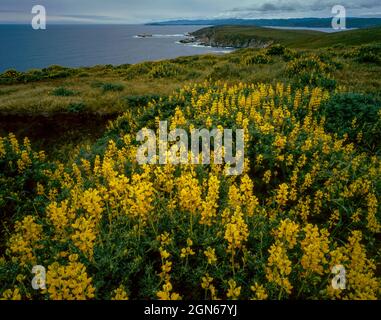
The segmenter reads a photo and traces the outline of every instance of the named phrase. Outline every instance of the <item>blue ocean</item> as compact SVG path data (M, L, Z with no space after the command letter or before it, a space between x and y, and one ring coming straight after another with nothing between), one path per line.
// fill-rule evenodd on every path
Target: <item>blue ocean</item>
M51 65L59 65L69 67L91 66L99 64L111 64L115 65L136 63L144 61L158 60L190 55L210 53L223 53L229 51L226 49L205 47L179 43L180 40L186 38L185 34L199 29L204 26L156 26L134 25L47 25L47 30L33 30L30 25L0 25L0 72L10 69L15 69L19 71L25 71L30 69L47 67Z

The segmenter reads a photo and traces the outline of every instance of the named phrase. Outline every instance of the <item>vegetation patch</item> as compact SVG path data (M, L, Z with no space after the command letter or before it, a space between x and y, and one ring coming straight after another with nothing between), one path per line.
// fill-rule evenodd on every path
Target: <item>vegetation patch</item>
M258 64L268 64L272 63L272 61L270 57L262 53L257 53L259 54L250 55L246 56L243 61L243 64L247 66Z
M380 152L381 148L381 143L380 139L381 135L381 100L377 99L370 95L366 95L353 93L341 93L333 96L324 106L323 111L326 121L326 129L330 132L338 134L341 137L347 136L351 141L363 147L372 152Z
M167 62L162 62L155 64L148 74L149 77L153 79L163 78L167 78L176 77L183 73L184 69L184 68L179 65L173 63Z
M59 97L66 97L73 96L77 94L75 91L68 89L64 87L59 87L55 89L54 89L52 93L52 95Z

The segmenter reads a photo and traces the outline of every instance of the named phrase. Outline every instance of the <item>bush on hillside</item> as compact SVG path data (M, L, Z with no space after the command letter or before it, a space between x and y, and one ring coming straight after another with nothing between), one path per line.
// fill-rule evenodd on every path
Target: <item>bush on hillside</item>
M381 144L380 138L381 136L381 101L369 95L366 95L354 93L341 93L333 96L323 107L323 113L326 118L326 129L330 132L336 133L340 136L348 135L348 138L352 141L371 151L380 150Z

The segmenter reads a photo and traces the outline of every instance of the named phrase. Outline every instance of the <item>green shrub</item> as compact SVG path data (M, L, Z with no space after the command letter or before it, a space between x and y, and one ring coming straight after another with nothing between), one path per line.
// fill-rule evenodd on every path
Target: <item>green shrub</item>
M299 55L297 51L290 49L287 48L279 44L274 44L276 45L273 45L266 50L266 54L270 56L278 56L282 57L284 61L290 61L298 57L299 57Z
M59 87L55 89L54 89L52 93L55 96L65 97L72 96L76 95L76 92L72 90L68 89L64 87Z
M10 84L17 83L22 75L23 74L13 69L8 69L10 70L7 70L3 73L0 76L0 84Z
M243 64L247 66L258 64L268 64L272 62L271 58L262 53L258 53L258 54L246 56L243 61Z
M91 83L91 87L101 89L105 92L112 91L116 92L121 91L123 91L125 87L124 86L123 84L113 83L106 83L99 81L94 81Z
M46 75L42 70L36 69L32 69L23 74L23 80L25 83L32 82L40 81L46 79Z
M84 110L86 107L84 103L82 102L78 102L76 103L72 103L67 107L67 111L71 113L78 113L84 111Z
M127 76L129 79L133 79L133 78L146 75L151 71L153 64L152 62L142 62L144 63L140 63L132 65L126 70Z
M267 49L266 54L276 56L281 56L285 54L286 50L287 49L283 46L279 44L274 44L276 45L273 45Z
M2 74L2 77L12 79L18 79L16 78L20 77L21 73L14 69L10 69L6 71Z
M160 62L153 67L148 74L150 78L154 79L161 78L177 77L183 70L183 68L173 63L167 62Z
M75 69L67 68L59 66L52 66L42 69L32 69L26 72L19 72L13 69L5 71L3 74L0 74L0 84L7 84L26 83L39 81L49 79L54 79L65 78L74 75L78 73L80 69Z
M336 81L332 78L331 73L337 69L336 65L327 61L327 62L322 61L321 57L314 55L306 56L294 59L286 64L286 74L289 78L293 78L295 83L303 87L307 85L310 86L319 86L328 89L334 89L336 86Z
M377 55L373 53L367 52L366 52L359 55L356 60L361 63L368 63L381 64L381 58Z
M353 141L369 150L373 151L377 149L380 150L381 144L381 100L377 99L370 95L366 95L354 93L341 93L333 96L323 107L323 113L326 118L326 128L329 132L336 133L340 136L347 134L350 140Z
M42 69L42 72L45 73L46 77L46 78L53 79L57 79L69 77L77 72L75 69L72 69L56 65L55 65L50 66L50 67Z
M286 48L286 49L283 55L282 56L283 60L287 62L295 59L300 57L300 54L296 51L295 50Z
M156 101L160 99L160 96L158 95L135 95L133 96L127 96L123 98L123 99L129 108L136 108L138 107L145 106L150 102L154 100L156 100Z
M286 72L287 72L289 76L297 76L305 72L311 73L315 72L316 73L325 73L330 71L330 66L321 60L318 56L314 55L310 55L312 56L306 56L299 58L293 60L288 63L286 67Z
M355 60L358 62L363 63L368 63L381 64L381 44L376 43L378 44L366 45L362 46L356 49L354 53Z
M110 91L115 92L119 92L124 90L124 86L123 84L107 83L103 83L101 87L104 92L108 92Z

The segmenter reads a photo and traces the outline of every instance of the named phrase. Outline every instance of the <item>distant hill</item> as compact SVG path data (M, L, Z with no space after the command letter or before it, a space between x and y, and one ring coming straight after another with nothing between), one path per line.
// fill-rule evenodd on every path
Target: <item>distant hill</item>
M150 23L147 25L209 25L213 26L230 25L238 25L261 26L295 27L326 28L330 28L331 26L332 18L294 18L292 19L215 19L193 20L179 20L167 21ZM377 26L381 26L381 18L363 18L347 17L347 28L367 28Z
M248 47L261 48L277 43L284 45L291 48L317 48L333 46L339 44L348 46L365 44L373 42L381 42L381 27L377 27L330 33L326 33L317 31L303 30L291 30L267 28L251 26L215 26L213 27L203 28L192 33L193 41L201 44L219 47L227 47L244 48Z

